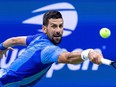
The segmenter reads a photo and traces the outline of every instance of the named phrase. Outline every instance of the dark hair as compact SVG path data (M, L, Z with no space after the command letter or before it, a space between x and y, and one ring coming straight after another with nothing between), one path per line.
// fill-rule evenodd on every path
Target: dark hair
M46 12L43 17L43 25L47 26L49 21L49 19L52 19L50 18L55 19L62 18L62 17L61 13L55 10L51 10L51 11Z

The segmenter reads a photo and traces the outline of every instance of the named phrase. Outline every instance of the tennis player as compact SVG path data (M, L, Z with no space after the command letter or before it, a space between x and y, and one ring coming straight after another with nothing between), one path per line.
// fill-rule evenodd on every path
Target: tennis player
M7 68L5 69L1 69L0 72L1 73L0 78L0 87L33 87L34 84L39 81L44 74L50 69L51 65L55 62L60 63L79 64L88 59L94 63L99 64L101 64L101 62L100 58L103 58L102 54L98 53L99 52L92 50L94 49L87 49L81 52L66 52L61 49L58 45L61 42L63 33L63 24L64 22L61 13L55 10L51 10L53 11L46 12L43 17L43 25L42 27L43 33L40 33L35 35L23 36L13 37L6 40L2 43L0 45L0 57L1 57L6 54L7 50L12 50L13 48L11 47L18 45L23 45L27 46L26 50Z

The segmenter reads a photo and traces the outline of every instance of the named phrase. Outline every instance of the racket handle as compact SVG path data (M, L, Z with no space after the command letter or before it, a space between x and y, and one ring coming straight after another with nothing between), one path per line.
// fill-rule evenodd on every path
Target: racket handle
M110 66L112 61L108 59L102 58L101 59L102 64L104 64Z

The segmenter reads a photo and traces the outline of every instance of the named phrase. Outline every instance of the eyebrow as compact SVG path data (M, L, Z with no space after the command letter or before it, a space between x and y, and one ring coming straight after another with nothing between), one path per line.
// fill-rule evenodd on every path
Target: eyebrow
M58 25L54 23L49 24L52 25L54 25L52 24ZM63 24L64 23L60 23L59 25Z

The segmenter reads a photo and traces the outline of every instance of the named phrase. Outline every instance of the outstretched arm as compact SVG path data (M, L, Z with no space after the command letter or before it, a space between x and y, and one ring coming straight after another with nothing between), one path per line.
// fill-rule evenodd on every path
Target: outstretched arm
M58 60L59 63L65 63L74 64L78 64L84 61L81 57L81 52L64 52L60 54Z
M103 58L102 54L94 50L85 50L81 52L64 52L59 55L58 62L61 63L67 63L74 64L78 64L88 59L91 61L96 64L101 64L101 58Z
M47 63L56 62L60 63L75 64L79 64L83 62L88 59L94 63L97 64L101 64L101 58L103 58L102 54L92 49L89 49L77 52L68 52L63 50L57 46L53 46L51 45L49 46L48 46L42 50L41 55L41 59L42 63L46 64Z

